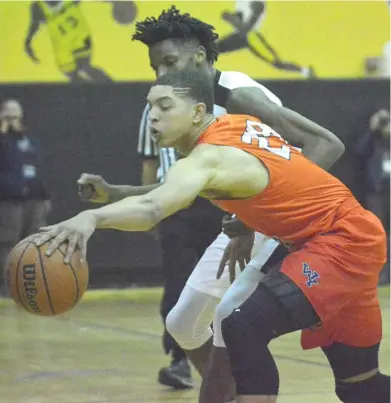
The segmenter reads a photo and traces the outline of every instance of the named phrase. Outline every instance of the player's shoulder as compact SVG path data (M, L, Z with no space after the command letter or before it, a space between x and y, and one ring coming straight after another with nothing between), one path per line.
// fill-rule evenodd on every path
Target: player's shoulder
M220 117L216 119L216 129L221 130L221 129L225 129L236 130L234 129L245 127L248 121L261 121L256 117L245 114L227 114L225 115Z
M271 91L263 85L259 83L244 73L235 71L222 71L217 84L230 90L233 91L237 89L247 87L251 87L256 88L262 91L267 97L271 101L279 105L283 105L282 104L281 100Z
M184 160L193 161L198 167L213 167L217 165L219 161L220 157L220 148L218 145L205 143L201 143L196 145L196 146L191 152Z

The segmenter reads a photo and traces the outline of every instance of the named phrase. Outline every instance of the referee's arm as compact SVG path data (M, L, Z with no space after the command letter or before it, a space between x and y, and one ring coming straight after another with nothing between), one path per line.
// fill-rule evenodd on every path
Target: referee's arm
M154 141L151 136L150 129L150 124L148 119L149 111L149 107L150 106L146 105L140 123L138 143L138 153L142 160L142 168L141 181L142 185L149 185L157 183L157 172L159 164L159 151Z

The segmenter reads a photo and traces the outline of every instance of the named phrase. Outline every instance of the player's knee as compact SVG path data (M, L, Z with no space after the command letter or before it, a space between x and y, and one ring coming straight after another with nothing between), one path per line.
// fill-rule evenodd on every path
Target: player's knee
M199 320L199 316L195 315L193 316L190 309L183 309L177 304L169 313L166 319L166 329L183 349L192 350L200 347L214 335L209 324L203 324L204 322Z
M273 330L269 323L265 319L263 315L256 311L257 307L253 302L253 295L241 305L233 310L221 320L221 330L224 340L228 347L239 344L243 345L248 342L257 344L249 348L256 348L256 345L262 344L267 345L272 338L273 334ZM222 310L221 314L223 315L227 312Z
M268 348L268 344L272 338L272 329L268 326L267 322L254 317L250 315L246 308L242 309L243 305L240 308L236 309L223 319L221 324L223 336L229 353L232 370L236 385L236 390L238 395L266 395L274 396L278 394L279 382L278 370ZM254 324L256 319L258 319L256 327Z
M336 387L335 392L341 402L346 403L390 403L390 377L377 372L374 376L364 380L356 382L336 381Z
M184 321L183 312L175 306L168 314L166 318L166 323L165 321L167 331L171 334L174 339L181 345L182 342L189 338L189 332L184 325L185 319Z

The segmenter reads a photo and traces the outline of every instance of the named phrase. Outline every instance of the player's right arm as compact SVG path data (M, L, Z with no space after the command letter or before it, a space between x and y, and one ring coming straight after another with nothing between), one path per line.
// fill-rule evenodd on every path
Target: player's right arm
M44 22L44 16L42 10L37 2L32 2L30 10L30 23L27 35L25 41L25 51L30 58L35 62L38 63L39 61L34 52L31 44L34 36L38 31L41 23Z
M332 132L301 115L287 108L276 104L268 99L264 92L260 88L254 87L241 87L231 91L227 106L228 113L235 114L245 114L257 117L275 130L287 141L292 145L301 147L304 155L322 168L327 170L336 162L343 153L345 148L342 142Z

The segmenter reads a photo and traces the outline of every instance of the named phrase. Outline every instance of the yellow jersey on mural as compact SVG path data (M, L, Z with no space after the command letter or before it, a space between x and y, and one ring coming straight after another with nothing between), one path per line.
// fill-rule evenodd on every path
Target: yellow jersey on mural
M67 3L47 1L38 1L36 4L41 8L43 17L46 23L55 54L59 54L59 66L66 65L62 62L61 54L72 54L73 52L87 54L91 52L91 47L86 46L86 40L91 37L91 32L82 13L78 2Z
M390 18L387 3L383 1L346 2L342 1L292 1L238 0L234 1L209 1L206 7L200 7L200 1L180 1L179 5L181 12L187 13L212 25L220 36L218 42L221 53L217 65L219 69L227 71L241 71L256 79L302 79L314 77L319 78L359 78L365 76L365 59L379 56L389 38ZM2 59L0 66L0 82L26 82L131 81L154 80L154 72L149 68L148 49L141 44L131 40L135 21L157 16L171 5L171 1L113 1L49 1L0 1L0 14L4 21L12 21L12 24L0 24L0 52Z
M30 23L28 33L25 42L25 50L28 56L36 63L40 62L33 49L32 42L34 37L40 28L41 24L46 24L48 36L49 35L56 64L59 69L71 82L75 82L87 80L96 81L111 81L107 74L101 69L91 65L92 49L92 34L80 7L80 1L67 1L39 0L32 3L30 15Z

